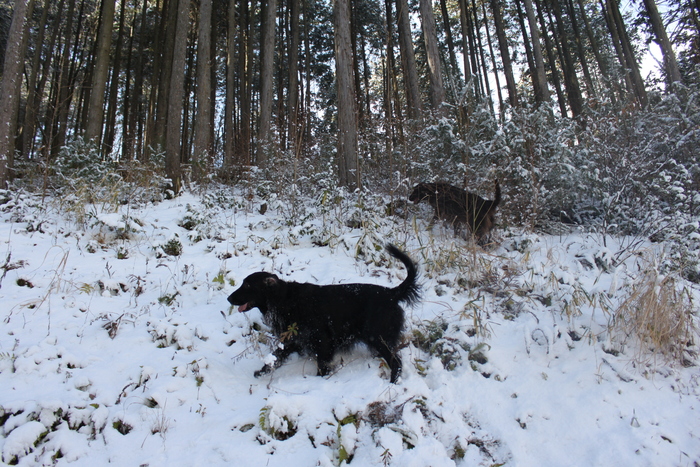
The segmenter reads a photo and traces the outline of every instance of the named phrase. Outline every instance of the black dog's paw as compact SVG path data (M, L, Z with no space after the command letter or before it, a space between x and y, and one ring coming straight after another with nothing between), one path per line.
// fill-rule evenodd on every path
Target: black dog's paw
M254 372L254 377L259 378L257 377L263 376L270 373L272 371L272 367L271 366L266 364L259 370Z

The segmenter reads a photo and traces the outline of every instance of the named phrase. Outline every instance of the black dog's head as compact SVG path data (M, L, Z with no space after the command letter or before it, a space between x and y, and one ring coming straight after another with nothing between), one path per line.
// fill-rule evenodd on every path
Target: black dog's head
M430 197L434 192L427 183L418 183L414 188L408 200L416 204Z
M266 313L268 304L270 299L279 293L280 284L283 282L276 275L265 272L256 272L245 278L241 286L230 295L227 300L233 305L239 305L238 312L246 312L255 307L259 308L262 313Z

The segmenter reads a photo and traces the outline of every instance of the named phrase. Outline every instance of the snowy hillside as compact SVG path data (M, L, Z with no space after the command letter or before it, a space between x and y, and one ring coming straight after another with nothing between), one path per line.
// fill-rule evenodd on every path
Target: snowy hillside
M654 267L663 245L572 231L555 236L496 230L496 245L485 250L471 247L440 226L428 229L429 210L411 207L407 217L384 216L360 203L327 206L325 198L291 206L220 191L212 191L110 213L95 205L78 212L26 195L15 195L0 207L0 449L3 463L23 465L226 466L332 466L344 463L360 466L697 466L700 461L700 372L697 365L698 286L656 275ZM406 271L380 248L390 241L406 251L420 267L423 298L419 305L407 310L402 376L396 385L389 383L387 366L363 347L341 355L330 377L317 377L314 360L296 355L274 373L257 379L252 376L272 350L258 309L239 314L225 299L249 273L265 269L289 280L322 284L356 282L397 285ZM643 300L663 311L678 339L666 347L637 337Z

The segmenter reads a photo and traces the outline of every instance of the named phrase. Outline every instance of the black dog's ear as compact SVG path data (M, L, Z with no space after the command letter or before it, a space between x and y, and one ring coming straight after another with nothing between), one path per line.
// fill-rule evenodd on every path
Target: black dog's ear
M279 279L276 275L272 275L264 279L264 285L267 287L273 288L278 286L279 284Z

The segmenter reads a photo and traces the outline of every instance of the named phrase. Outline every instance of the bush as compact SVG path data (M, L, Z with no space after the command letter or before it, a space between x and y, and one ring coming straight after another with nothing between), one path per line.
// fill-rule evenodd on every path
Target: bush
M661 266L662 270L680 270L686 278L698 281L700 270L700 194L700 166L694 151L700 144L700 133L696 130L700 124L700 93L679 87L678 94L652 96L652 102L647 108L618 112L612 110L595 114L581 137L580 149L577 156L577 165L580 169L579 206L594 214L587 219L604 234L622 234L668 242L672 253Z
M83 224L90 218L95 218L101 212L116 212L122 205L134 205L162 201L164 191L167 185L167 179L161 175L162 155L155 154L150 162L143 163L135 160L121 162L101 156L94 143L87 143L79 138L61 149L51 168L48 188L55 191L59 209L72 214L77 222Z

